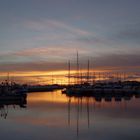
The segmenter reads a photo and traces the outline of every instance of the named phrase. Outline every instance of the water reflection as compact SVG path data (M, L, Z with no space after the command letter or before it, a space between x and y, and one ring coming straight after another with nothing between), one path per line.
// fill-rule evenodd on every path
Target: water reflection
M13 99L15 98L11 99L1 99L0 97L0 116L5 119L6 119L8 115L9 107L13 107L11 108L16 109L17 105L18 106L21 108L26 108L27 101L26 97L27 99L26 95L25 97L21 97L17 98Z
M41 139L43 140L48 139L55 140L59 139L64 140L64 139L71 140L91 140L95 139L105 140L111 139L112 140L136 139L140 139L139 130L140 132L140 114L139 110L140 106L140 100L139 95L134 94L128 97L126 96L121 97L121 100L116 100L115 97L111 97L111 100L105 97L77 97L73 96L71 97L64 95L66 94L61 94L61 91L57 91L53 92L49 92L29 93L27 99L27 110L20 110L18 109L14 110L10 108L6 121L0 121L1 125L0 126L0 137L7 140L11 140L11 138L17 140L19 139L24 140L29 140L33 139L36 140Z
M31 96L29 100L33 102L38 102L39 107L42 102L42 106L46 106L47 112L50 113L51 117L50 119L48 115L46 118L48 120L47 124L52 125L55 121L55 125L60 126L66 127L66 125L75 130L75 136L76 134L79 139L79 135L80 133L80 137L83 132L83 128L84 130L85 131L89 131L94 129L93 127L96 122L96 120L98 121L102 119L104 120L106 117L113 118L113 119L118 118L129 119L133 117L138 119L139 116L140 118L140 114L136 113L140 105L139 102L139 96L135 94L129 94L127 97L126 95L115 97L107 96L109 97L103 96L104 97L99 96L91 97L80 97L74 96L70 97L65 95L62 95L60 91L58 91L54 93L38 93L38 98L36 98L36 95L32 96ZM66 108L67 110L67 117L65 117L66 113ZM65 121L61 121L65 119L66 121L67 119L67 124ZM98 118L94 118L94 116L98 116ZM57 122L56 118L59 118Z
M125 112L129 103L129 101L134 100L134 101L139 98L140 98L140 95L138 94L124 94L116 95L115 97L110 94L102 96L100 95L95 95L91 97L79 96L75 95L71 96L68 96L68 124L70 127L71 119L71 114L73 114L73 112L71 112L71 109L72 101L77 102L76 105L77 114L76 126L77 127L76 129L77 137L79 137L80 129L79 125L80 121L80 119L82 120L83 111L84 110L85 114L86 112L87 118L84 119L87 119L87 127L89 130L90 126L90 118L92 111L95 111L96 109L96 107L101 110L106 108L107 106L108 110L110 108L111 110L116 108L120 108L121 110ZM85 108L84 109L83 108L85 105ZM93 119L92 117L91 119Z

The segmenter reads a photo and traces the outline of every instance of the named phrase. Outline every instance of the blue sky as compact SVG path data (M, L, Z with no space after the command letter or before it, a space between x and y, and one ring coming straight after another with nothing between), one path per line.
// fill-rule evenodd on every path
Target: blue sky
M138 71L136 67L139 67L140 55L139 57L140 49L140 15L139 17L140 9L140 0L23 0L0 0L0 71L18 71L57 70L65 69L65 65L68 59L75 61L76 53L77 49L79 52L81 62L86 61L89 57L96 68L109 67L118 67L125 71L128 67L134 71Z

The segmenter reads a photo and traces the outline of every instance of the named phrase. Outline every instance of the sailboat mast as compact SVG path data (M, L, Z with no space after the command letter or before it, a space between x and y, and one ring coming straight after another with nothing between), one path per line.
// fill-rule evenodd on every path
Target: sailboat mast
M89 83L89 60L88 58L88 62L87 73L87 83Z
M7 82L9 85L10 78L9 77L9 73L8 71L7 78Z
M77 79L77 85L79 83L79 79L78 81L79 75L79 55L77 50L77 77L76 75Z
M70 69L71 71L70 64L70 59L68 62L68 85L70 85Z

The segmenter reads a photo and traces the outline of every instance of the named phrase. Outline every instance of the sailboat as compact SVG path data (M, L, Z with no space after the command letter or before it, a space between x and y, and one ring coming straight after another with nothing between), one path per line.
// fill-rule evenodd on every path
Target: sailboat
M136 85L134 81L134 85L131 81L127 83L125 82L112 82L108 83L102 82L104 83L98 83L91 85L90 82L90 75L89 70L90 72L89 65L89 59L88 62L87 75L87 79L86 83L82 84L79 84L79 78L80 80L79 71L79 56L77 51L77 72L75 77L76 79L77 77L76 84L72 86L68 86L65 91L65 93L69 96L95 96L93 95L103 96L107 95L114 96L119 96L120 93L123 97L124 94L131 94L133 93L140 94L140 83ZM69 69L69 74L70 72L70 68ZM126 88L126 86L128 87L130 88ZM67 77L70 78L70 76ZM70 67L70 65L68 66Z

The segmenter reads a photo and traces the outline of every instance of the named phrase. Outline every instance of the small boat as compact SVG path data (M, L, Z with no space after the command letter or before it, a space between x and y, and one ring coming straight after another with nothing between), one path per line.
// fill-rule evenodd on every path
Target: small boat
M9 84L8 82L4 82L0 84L0 101L4 101L15 100L25 100L23 99L27 97L27 91L26 87L25 87L21 85L17 84L13 83L15 84Z

